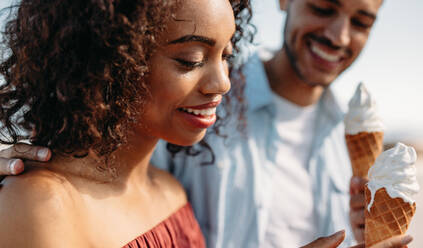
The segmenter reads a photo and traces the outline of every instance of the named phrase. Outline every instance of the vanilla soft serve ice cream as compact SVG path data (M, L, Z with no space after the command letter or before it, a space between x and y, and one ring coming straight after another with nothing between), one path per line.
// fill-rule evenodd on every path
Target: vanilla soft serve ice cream
M360 83L357 88L355 93L349 103L349 108L348 112L345 117L344 121L345 125L345 130L346 134L352 135L357 134L361 132L384 132L384 126L380 117L377 111L377 107L375 102L373 98L366 88L363 83Z
M415 163L417 158L414 148L405 145L401 143L397 143L395 147L384 152L377 158L375 163L369 170L368 174L369 182L367 186L371 193L371 200L368 206L368 211L369 211L374 201L374 197L377 190L384 187L391 198L402 198L406 202L413 204L415 200L414 199L415 194L417 194L420 188L417 180Z

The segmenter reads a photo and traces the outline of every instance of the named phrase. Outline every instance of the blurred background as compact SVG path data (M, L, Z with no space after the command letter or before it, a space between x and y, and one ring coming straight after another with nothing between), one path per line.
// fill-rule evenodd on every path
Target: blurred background
M419 159L417 163L418 177L421 188L423 188L423 51L423 0L409 0L405 1L385 0L379 12L377 20L365 49L355 63L345 72L340 76L333 86L342 103L346 105L353 94L358 83L364 82L369 91L373 94L378 104L379 110L386 126L385 139L385 147L390 147L398 141L416 147ZM253 0L254 8L254 16L253 21L257 28L256 44L255 49L266 56L267 52L280 48L283 37L282 32L285 19L285 14L279 10L279 0ZM417 195L417 210L410 227L409 232L415 238L410 248L423 248L423 238L421 234L423 229L423 190Z
M410 0L404 1L386 0L379 13L378 18L366 47L358 59L333 85L343 104L347 104L359 82L364 82L366 86L374 96L379 106L380 112L386 126L385 139L386 145L390 146L399 141L415 147L420 158L417 164L419 183L423 188L423 55L423 14L423 0ZM263 51L270 51L278 49L281 45L283 24L285 19L284 13L280 11L277 0L253 0L254 14L253 22L256 26L258 31L255 42L257 44L253 49ZM418 230L423 230L423 210L419 209L423 206L423 192L417 196L418 209L412 223L409 231L415 239L410 248L423 247L423 236L418 234ZM10 0L0 0L0 9L8 6L13 2ZM0 19L0 27L4 25L3 14Z

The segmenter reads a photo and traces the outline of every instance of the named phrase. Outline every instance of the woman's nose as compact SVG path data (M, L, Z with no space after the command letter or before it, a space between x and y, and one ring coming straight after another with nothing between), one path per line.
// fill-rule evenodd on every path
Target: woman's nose
M231 87L231 83L229 78L228 67L227 62L223 61L221 61L212 64L209 69L206 77L205 77L201 86L201 93L205 95L214 95L218 94L222 95L227 93Z

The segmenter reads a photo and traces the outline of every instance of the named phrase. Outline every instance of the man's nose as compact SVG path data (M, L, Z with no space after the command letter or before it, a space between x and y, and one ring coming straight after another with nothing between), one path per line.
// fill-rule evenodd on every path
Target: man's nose
M334 46L343 47L344 47L348 46L351 40L350 23L349 17L339 16L329 24L329 25L325 30L324 34L326 38L327 38L331 41Z
M221 95L225 94L230 90L231 86L231 85L228 73L228 68L227 64L222 62L219 62L212 65L209 70L206 77L203 79L203 83L201 85L201 93L204 95L216 95L220 94Z

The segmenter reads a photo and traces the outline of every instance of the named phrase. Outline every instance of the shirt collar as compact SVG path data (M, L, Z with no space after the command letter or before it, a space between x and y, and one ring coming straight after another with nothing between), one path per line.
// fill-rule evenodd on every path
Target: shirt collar
M255 111L263 107L272 105L273 103L272 94L266 74L263 63L262 62L257 54L253 54L248 60L244 67L243 71L246 77L245 95L247 100L248 107L247 108L249 112Z

